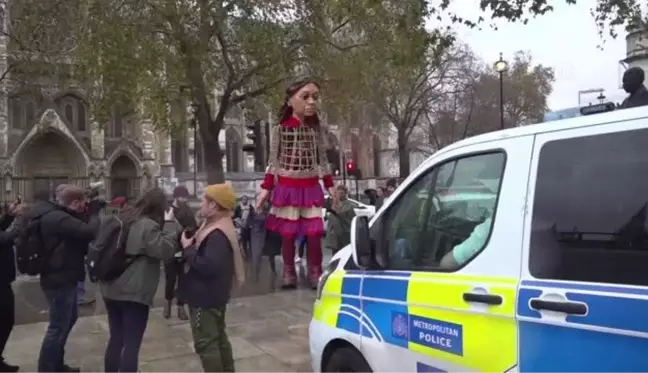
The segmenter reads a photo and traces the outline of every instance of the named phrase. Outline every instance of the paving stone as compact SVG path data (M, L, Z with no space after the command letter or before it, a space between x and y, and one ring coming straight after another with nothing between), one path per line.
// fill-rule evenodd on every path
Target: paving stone
M273 337L260 340L255 340L253 343L259 348L269 355L274 357L286 365L290 366L299 365L310 362L308 339L301 338L293 335L282 336L273 336Z
M313 296L311 291L294 291L234 299L228 310L228 332L238 371L311 371L308 347L308 326ZM202 371L200 361L193 349L193 340L189 323L175 319L167 320L162 317L162 308L152 309L140 353L140 369L147 372L160 371ZM79 367L85 372L99 372L103 370L103 357L109 336L107 319L104 314L80 318L71 334L66 347L66 363ZM41 323L19 325L15 327L5 350L5 357L8 362L20 365L23 371L35 371L41 344L47 325L46 321Z

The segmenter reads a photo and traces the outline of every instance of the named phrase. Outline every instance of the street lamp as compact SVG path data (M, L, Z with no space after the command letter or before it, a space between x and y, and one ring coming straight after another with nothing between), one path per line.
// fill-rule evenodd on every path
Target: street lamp
M194 101L190 104L192 116L191 121L191 125L193 128L194 157L193 168L193 187L194 197L197 197L197 170L198 158L197 145L198 147L197 140L197 130L199 122L198 120L198 116L200 109L200 104Z
M500 53L500 57L498 61L494 65L496 71L499 75L500 91L500 125L501 129L504 129L504 104L503 99L504 101L503 82L503 74L508 71L508 63L504 60L501 51Z

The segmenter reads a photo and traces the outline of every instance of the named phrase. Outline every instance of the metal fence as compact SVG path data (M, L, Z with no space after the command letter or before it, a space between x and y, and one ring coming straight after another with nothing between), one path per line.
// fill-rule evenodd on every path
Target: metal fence
M1 199L3 203L15 200L19 195L25 202L33 202L34 198L34 192L40 190L48 190L52 199L54 197L54 193L57 187L62 184L73 184L83 188L88 188L91 180L87 177L75 177L71 178L63 177L13 177L8 181L0 182L0 189ZM132 201L140 197L141 193L142 181L139 177L132 178L116 177L114 178L105 178L105 197L111 199L119 196L123 196Z
M62 184L73 184L86 189L89 185L89 178L85 177L68 178L64 177L12 177L10 181L1 183L0 190L3 202L14 200L20 196L25 201L30 202L34 200L34 192L38 190L48 190L52 198L57 187Z

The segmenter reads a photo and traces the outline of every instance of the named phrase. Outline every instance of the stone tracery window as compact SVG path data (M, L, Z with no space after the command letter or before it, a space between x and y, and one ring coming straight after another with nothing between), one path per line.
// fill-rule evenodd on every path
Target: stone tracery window
M35 99L31 96L27 95L18 95L9 99L9 115L11 122L10 127L14 129L25 129L32 125L36 120L38 106Z
M88 119L87 116L86 103L79 97L70 94L62 97L59 101L59 109L67 123L76 131L86 131Z
M132 140L137 140L139 136L135 127L135 119L133 111L114 109L112 117L109 122L105 126L105 136L108 138L119 138L126 137Z

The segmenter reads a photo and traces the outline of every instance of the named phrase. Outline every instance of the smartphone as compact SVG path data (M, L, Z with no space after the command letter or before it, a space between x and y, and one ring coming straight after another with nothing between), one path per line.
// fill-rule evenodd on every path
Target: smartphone
M197 230L196 226L185 230L185 234L187 238L192 238L195 234Z

